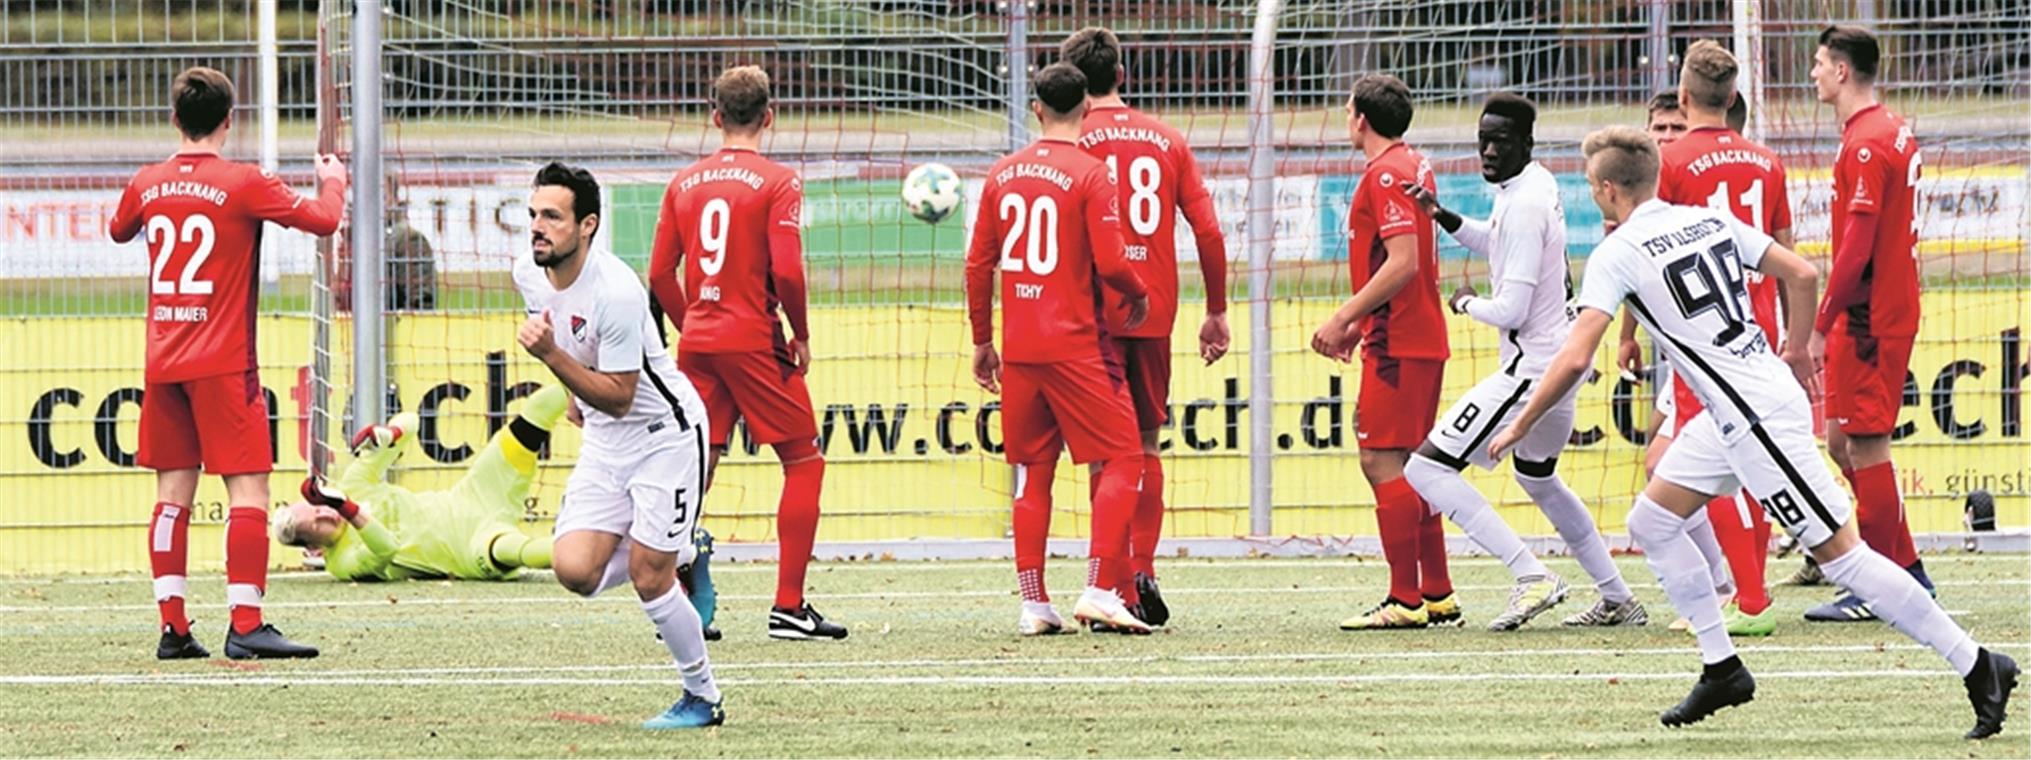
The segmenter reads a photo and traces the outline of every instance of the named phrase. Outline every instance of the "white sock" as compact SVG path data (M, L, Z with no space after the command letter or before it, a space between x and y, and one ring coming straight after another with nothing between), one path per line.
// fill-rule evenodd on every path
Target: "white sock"
M1697 638L1703 664L1715 664L1735 655L1735 649L1724 628L1722 612L1705 561L1687 533L1689 520L1674 515L1646 496L1639 494L1627 520L1629 532L1645 553L1649 565L1656 575L1677 612L1688 620Z
M1726 561L1704 507L1690 517L1684 518L1687 532L1707 566L1713 588L1718 596L1729 597L1735 593L1735 586Z
M708 701L717 702L722 698L708 661L701 620L678 585L674 584L669 591L657 599L643 603L643 609L660 634L682 676L686 691Z
M1975 666L1978 646L1969 633L1952 620L1909 573L1865 545L1859 545L1838 558L1820 565L1827 578L1867 602L1876 615L1907 636L1932 648L1949 661L1959 674L1966 676Z
M1622 577L1585 504L1556 474L1545 478L1536 478L1519 474L1514 478L1556 529L1571 552L1595 583L1602 598L1614 604L1623 604L1633 599L1633 593Z
M629 564L631 541L624 538L617 546L604 569L598 586L591 596L596 596L615 587L630 583Z
M1494 510L1492 506L1458 471L1420 455L1412 455L1404 470L1404 476L1423 499L1457 525L1480 547L1505 563L1515 578L1541 577L1548 572L1539 559L1530 553L1516 533Z

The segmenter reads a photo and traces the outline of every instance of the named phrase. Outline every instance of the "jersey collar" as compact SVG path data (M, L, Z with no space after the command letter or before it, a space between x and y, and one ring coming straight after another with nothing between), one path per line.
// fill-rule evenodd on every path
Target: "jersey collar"
M1853 126L1859 118L1866 114L1870 113L1883 107L1883 103L1879 101L1862 109L1851 115L1843 125L1844 130Z
M1625 227L1636 218L1666 209L1672 205L1654 196L1650 199L1645 201L1632 210L1629 218L1624 220L1621 226Z
M1514 176L1498 184L1498 188L1506 190L1517 184L1527 176L1540 171L1548 172L1539 161L1533 160Z

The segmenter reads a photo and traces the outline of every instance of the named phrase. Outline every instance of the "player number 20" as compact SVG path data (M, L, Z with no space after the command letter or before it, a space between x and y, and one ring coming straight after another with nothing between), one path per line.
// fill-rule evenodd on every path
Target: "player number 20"
M1020 195L1010 194L1003 196L999 209L999 217L1005 228L1016 233L1003 238L1000 269L1010 272L1028 271L1037 275L1048 275L1055 271L1059 258L1059 243L1057 237L1058 206L1052 196L1040 196L1027 203ZM1025 244L1024 258L1015 258L1014 251L1019 242Z
M213 293L213 283L209 280L196 279L196 275L211 254L216 241L215 225L207 215L194 214L185 218L179 233L177 224L166 215L151 216L146 223L146 236L148 244L156 246L151 278L151 293L159 295L209 295ZM164 270L179 241L186 244L196 242L196 248L182 269L181 276L175 281L164 279Z
M1161 202L1158 192L1161 181L1161 166L1154 157L1142 156L1131 160L1127 182L1131 191L1129 206L1129 226L1137 235L1148 236L1155 234L1161 220ZM1109 155L1106 160L1111 175L1120 178L1117 156Z
M700 244L706 255L699 259L700 267L706 276L716 276L724 267L728 230L730 223L730 206L725 199L715 198L708 201L702 210L699 225Z

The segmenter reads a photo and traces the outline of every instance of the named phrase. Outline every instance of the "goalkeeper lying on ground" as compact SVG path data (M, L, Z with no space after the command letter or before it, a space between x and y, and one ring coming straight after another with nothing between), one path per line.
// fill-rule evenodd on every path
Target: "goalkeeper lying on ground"
M550 385L529 396L520 415L495 434L456 485L441 491L414 492L386 481L387 472L406 447L420 420L412 413L399 414L387 423L362 430L353 443L353 460L343 467L336 482L326 486L308 478L301 489L306 500L276 512L271 522L276 541L289 546L323 548L327 571L340 579L362 581L425 578L496 580L512 578L522 569L551 567L552 538L525 536L517 527L533 478L538 455L570 401L565 389ZM700 528L698 560L679 572L688 595L709 627L715 602L706 566L712 538ZM625 542L615 559L626 566Z

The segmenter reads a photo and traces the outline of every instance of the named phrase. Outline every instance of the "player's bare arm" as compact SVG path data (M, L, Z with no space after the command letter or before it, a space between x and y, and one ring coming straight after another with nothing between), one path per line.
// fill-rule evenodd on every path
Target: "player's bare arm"
M1490 455L1501 459L1548 412L1587 375L1593 364L1593 358L1613 315L1593 309L1582 309L1574 323L1568 339L1542 376L1542 384L1515 422L1495 435L1489 444Z
M1417 236L1399 235L1384 240L1385 261L1378 271L1357 293L1341 306L1315 334L1311 344L1316 353L1343 363L1349 362L1361 336L1354 334L1359 320L1394 297L1413 279L1416 270Z
M612 373L600 372L579 363L560 350L555 342L551 314L547 310L541 314L528 318L518 330L518 341L531 356L541 361L553 372L572 394L594 408L615 418L624 417L632 407L640 371Z

